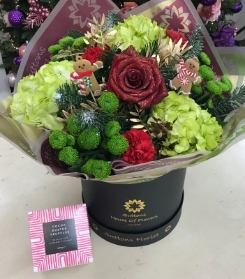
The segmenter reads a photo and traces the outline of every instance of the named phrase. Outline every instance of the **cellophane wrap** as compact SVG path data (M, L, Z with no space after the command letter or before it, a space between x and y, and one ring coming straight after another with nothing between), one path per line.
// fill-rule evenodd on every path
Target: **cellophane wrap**
M36 72L43 65L50 61L50 55L47 50L50 45L56 44L59 39L67 34L68 31L76 29L85 32L88 30L88 23L93 21L93 17L99 18L110 10L116 12L120 12L113 2L108 0L88 0L84 1L72 0L61 0L44 23L39 29L28 45L18 73L17 82L23 77ZM163 175L173 170L198 164L218 155L239 141L245 138L245 108L241 107L228 115L225 120L228 122L224 129L223 140L221 144L213 151L209 152L198 152L186 155L171 157L138 165L130 165L120 160L115 160L112 164L114 174L103 181L111 183L125 183L132 184L151 180ZM2 92L0 96L0 133L3 137L36 161L46 166L50 173L57 175L80 177L84 179L92 179L85 175L80 173L68 173L64 166L58 161L56 152L50 146L47 141L50 131L29 126L12 119L10 115L10 106L13 98L10 94ZM204 32L204 39L205 51L210 57L214 66L214 70L217 75L227 74L227 71L217 50L214 46L194 7L188 0L170 0L166 1L152 0L138 7L123 15L127 17L131 14L142 14L156 21L161 27L176 30L184 33L187 35L191 33L197 24L202 25ZM234 87L242 83L241 76L231 76Z

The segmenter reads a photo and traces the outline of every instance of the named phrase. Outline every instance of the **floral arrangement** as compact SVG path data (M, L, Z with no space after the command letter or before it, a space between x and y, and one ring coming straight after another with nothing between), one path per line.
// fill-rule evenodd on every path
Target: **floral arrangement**
M85 34L73 30L49 48L52 61L41 67L37 73L23 78L19 83L10 108L12 118L25 124L50 130L48 143L59 163L70 172L81 172L89 177L103 180L114 174L112 166L113 162L119 160L128 165L140 165L170 157L215 150L222 142L223 128L225 126L224 117L245 102L245 87L237 88L232 95L232 84L227 76L217 77L212 68L212 62L206 53L203 44L202 30L199 26L187 37L177 31L164 29L146 17L133 15L122 21L117 14L110 13L108 17L103 16L100 21L94 18L94 23L90 23L90 31Z

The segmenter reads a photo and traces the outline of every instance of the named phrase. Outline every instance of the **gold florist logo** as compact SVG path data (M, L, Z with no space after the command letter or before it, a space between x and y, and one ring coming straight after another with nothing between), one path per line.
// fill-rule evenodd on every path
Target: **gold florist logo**
M141 212L139 211L144 210L145 205L146 206L143 201L139 200L135 200L136 199L132 200L129 200L127 203L126 201L124 206L126 211L127 210L129 212L134 212L132 213Z

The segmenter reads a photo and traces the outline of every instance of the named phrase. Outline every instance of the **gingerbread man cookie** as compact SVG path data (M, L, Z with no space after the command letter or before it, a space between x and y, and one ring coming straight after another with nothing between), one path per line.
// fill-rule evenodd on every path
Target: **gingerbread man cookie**
M198 60L196 57L188 59L184 62L182 58L179 63L175 67L177 71L177 75L174 79L170 81L170 87L175 90L179 89L179 93L183 94L184 95L189 95L191 92L192 83L197 84L201 83L201 79L199 75L198 76L199 65Z
M95 92L95 91L100 89L99 85L93 73L103 67L103 62L99 61L95 62L92 66L91 62L79 56L77 56L73 67L74 67L75 72L71 73L70 77L71 79L74 83L79 85L79 94L84 95L88 95L91 91Z

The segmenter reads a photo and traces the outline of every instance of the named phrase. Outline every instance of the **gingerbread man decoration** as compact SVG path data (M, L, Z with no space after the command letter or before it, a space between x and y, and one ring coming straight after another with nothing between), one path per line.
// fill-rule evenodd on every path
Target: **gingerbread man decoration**
M185 95L189 95L191 92L192 83L197 84L201 83L201 79L199 75L198 76L199 65L198 60L195 56L194 58L190 58L185 61L182 59L178 62L180 63L175 66L175 70L176 68L178 74L177 75L174 79L170 81L170 87L175 90L179 89L179 93Z
M103 67L103 62L99 61L95 62L92 66L91 62L79 56L77 56L73 67L75 71L71 73L70 77L71 81L78 85L79 85L79 89L78 93L81 95L88 95L91 91L95 92L96 90L100 90L99 84L98 83L93 73Z

